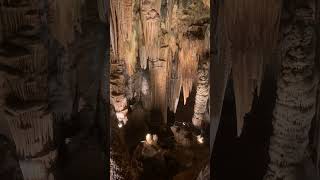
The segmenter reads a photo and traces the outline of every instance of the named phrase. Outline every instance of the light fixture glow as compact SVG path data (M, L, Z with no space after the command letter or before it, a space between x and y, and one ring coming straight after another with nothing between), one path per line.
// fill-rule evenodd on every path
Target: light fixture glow
M118 125L119 128L122 128L123 127L123 123L121 122L119 122Z
M203 144L204 142L204 138L200 135L198 135L197 138L197 140L199 144Z
M146 143L151 145L153 143L152 136L152 135L148 133L146 136Z

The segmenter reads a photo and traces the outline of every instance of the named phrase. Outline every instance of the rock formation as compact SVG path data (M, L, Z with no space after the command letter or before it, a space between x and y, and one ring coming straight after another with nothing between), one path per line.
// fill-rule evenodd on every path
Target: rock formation
M316 97L319 80L316 74L315 57L316 48L315 43L316 32L314 28L315 20L315 0L300 2L290 2L292 6L284 6L283 12L283 21L285 21L285 25L282 29L282 66L280 75L278 80L277 91L277 98L275 107L273 113L273 135L271 136L269 149L270 161L267 172L264 179L298 179L295 175L296 165L302 162L309 157L308 147L309 143L309 134L312 120L315 116L316 110Z

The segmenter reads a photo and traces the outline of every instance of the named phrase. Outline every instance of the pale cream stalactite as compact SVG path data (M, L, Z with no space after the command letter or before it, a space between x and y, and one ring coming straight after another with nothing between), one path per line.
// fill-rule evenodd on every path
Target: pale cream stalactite
M45 145L49 142L53 140L53 124L52 116L45 111L43 106L40 106L27 109L16 110L6 106L5 117L8 122L19 156L24 157L34 156L38 153L42 151Z
M182 83L181 78L181 74L179 74L179 66L177 58L178 49L177 40L177 34L175 34L172 30L173 27L176 26L177 20L176 14L177 8L176 2L174 1L167 1L167 9L164 29L167 33L164 35L166 40L165 44L167 45L166 54L165 59L166 57L167 63L167 105L169 108L169 110L175 113L177 108L180 96L181 89Z
M179 68L182 78L182 87L184 102L185 105L191 92L193 85L197 72L199 58L200 52L199 54L199 50L201 50L201 46L203 46L203 42L199 41L194 41L187 39L181 39L180 42L181 49L179 52Z
M262 80L264 67L269 61L265 54L272 53L277 42L279 21L281 9L281 2L276 0L263 0L258 2L253 0L247 0L237 1L227 0L220 4L218 16L218 22L225 33L223 33L221 38L226 40L232 44L230 52L232 61L232 77L234 85L234 89L236 100L237 124L237 133L240 137L242 130L244 121L244 117L246 113L250 112L253 98L256 90L258 96L260 91L260 85Z
M141 48L140 61L143 69L147 68L148 59L152 60L154 61L159 59L160 42L159 40L161 31L160 30L160 16L161 0L140 0L140 4L141 24L142 28L141 28L143 36L143 45L139 48Z
M237 121L237 135L240 136L241 134L244 123L245 114L251 111L252 104L254 96L256 91L259 92L261 80L262 80L263 62L259 56L252 54L248 53L249 55L245 54L238 58L232 65L232 78L234 87L235 101L236 105Z
M111 40L112 52L116 58L124 61L128 74L128 75L132 75L135 71L137 51L137 28L134 27L138 25L136 25L133 16L134 11L133 10L134 6L134 2L131 0L120 0L122 1L114 0L110 0L110 34Z
M110 82L110 93L111 103L115 109L117 119L120 127L127 122L128 105L128 101L126 95L126 80L125 74L128 74L130 77L135 71L136 58L137 40L137 33L135 29L133 29L134 24L133 13L133 9L134 5L132 0L124 0L120 1L116 0L110 0L110 29L111 45L112 49L111 53Z
M195 80L197 76L197 73L199 58L202 55L207 51L210 37L208 35L207 30L208 22L206 22L206 18L210 19L209 18L209 12L201 1L190 2L186 8L181 8L176 5L173 8L173 12L177 18L173 18L173 28L176 28L177 38L179 45L178 59L179 65L179 74L181 74L182 91L183 93L184 103L186 105L187 99L190 95ZM195 22L200 22L202 24L194 25Z
M316 108L316 97L319 80L316 74L315 57L315 30L314 25L315 21L314 0L306 0L308 1L290 3L290 7L283 7L284 12L293 12L291 17L285 19L286 23L283 28L282 33L282 70L277 85L277 97L275 107L273 111L273 133L270 140L269 152L270 162L264 180L275 180L279 179L292 180L299 179L296 172L298 169L298 164L302 164L308 158L309 134L312 120L315 116Z
M152 105L152 109L156 109L162 112L163 120L166 123L167 115L167 73L168 69L167 65L169 49L167 48L161 48L161 44L168 44L167 40L161 36L161 16L160 12L161 4L161 0L141 0L140 3L141 27L141 33L143 37L142 41L139 47L140 49L140 60L141 68L145 70L149 66L150 78L151 95Z
M169 86L168 91L168 105L170 110L175 113L176 112L180 96L182 84L181 77L178 70L179 66L178 67L178 63L175 59L175 61L171 61L171 64L168 66L171 67L171 72L169 78L169 83L168 81Z

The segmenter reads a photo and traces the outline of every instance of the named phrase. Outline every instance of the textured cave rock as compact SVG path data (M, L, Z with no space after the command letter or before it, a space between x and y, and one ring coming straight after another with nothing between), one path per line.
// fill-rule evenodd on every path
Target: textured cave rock
M315 1L311 1L297 2L284 2L282 21L284 25L281 32L282 42L282 67L277 86L277 95L276 104L273 113L273 135L271 136L269 149L270 161L267 172L264 179L284 179L288 180L301 178L296 173L299 164L310 158L308 149L309 143L309 131L311 127L311 123L316 113L316 97L318 84L319 80L317 74L315 62L316 54L315 38L316 33L314 28L315 20Z
M40 14L39 12L44 9L43 3L38 3L34 4L30 2L22 3L24 2L9 1L1 4L1 9L7 9L0 13L3 18L1 22L3 27L2 31L4 35L1 50L1 66L4 71L4 76L7 80L8 89L6 95L1 97L6 100L2 108L4 108L4 117L8 122L12 137L15 143L20 166L24 179L53 179L51 166L55 163L57 154L55 145L52 143L54 134L52 114L48 108L48 50L45 44L46 42L43 36L46 24L44 20L46 14ZM20 53L14 54L15 50ZM34 168L34 172L29 170Z
M58 152L63 151L62 145L66 136L79 136L72 139L72 144L80 143L89 133L93 126L106 120L96 114L102 109L97 105L102 103L97 98L100 94L100 90L106 54L106 26L101 22L106 22L106 1L81 1L75 0L66 2L60 0L38 1L5 1L0 2L0 37L0 80L1 86L0 90L1 124L0 133L5 135L14 141L21 171L24 179L54 179L61 164L57 165ZM80 135L74 135L77 128L80 129ZM97 130L102 132L105 127L101 126ZM98 146L96 151L101 151ZM103 108L102 112L107 111Z

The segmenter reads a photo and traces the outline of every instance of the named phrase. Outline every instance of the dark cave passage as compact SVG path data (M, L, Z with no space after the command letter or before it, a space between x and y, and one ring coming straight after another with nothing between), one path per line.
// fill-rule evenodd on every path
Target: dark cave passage
M273 72L268 71L263 82L261 90L261 96L259 97L255 96L252 111L246 115L243 132L239 138L237 137L236 116L233 89L231 80L229 80L222 111L221 119L213 153L213 178L216 180L232 180L236 179L247 180L262 180L265 173L267 165L269 161L268 156L269 139L272 132L272 123L271 125L272 112L274 105L276 85Z

